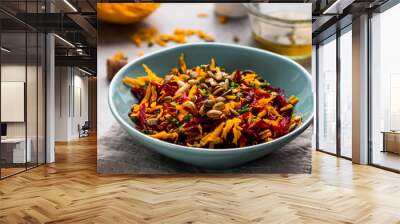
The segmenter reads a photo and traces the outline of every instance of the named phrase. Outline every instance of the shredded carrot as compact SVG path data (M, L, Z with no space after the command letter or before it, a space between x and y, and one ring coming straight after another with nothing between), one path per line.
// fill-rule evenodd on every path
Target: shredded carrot
M172 34L160 34L155 27L145 27L147 28L142 28L138 30L130 36L132 41L137 47L141 47L143 42L147 42L148 46L152 46L155 42L158 45L163 47L167 45L168 42L173 42L178 44L182 44L187 42L187 38L191 36L196 35L201 39L205 41L210 42L215 41L215 38L211 35L201 30L189 29L183 29L179 28L175 29Z
M142 55L143 57L144 53L143 51L139 51L138 53L137 51L137 56L141 57Z
M197 15L197 17L201 18L205 18L208 17L208 13L203 12L199 12Z
M118 52L113 56L112 60L116 60L117 61L122 60L126 58L124 54L122 52Z
M220 15L218 16L217 17L218 22L222 24L226 24L228 22L228 18L225 16Z

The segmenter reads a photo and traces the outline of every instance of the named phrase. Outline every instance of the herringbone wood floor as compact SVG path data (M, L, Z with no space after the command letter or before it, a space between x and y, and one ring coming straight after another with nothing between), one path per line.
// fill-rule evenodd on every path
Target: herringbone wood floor
M400 175L375 168L366 166L353 165L348 161L317 152L313 153L313 173L309 175L258 175L254 176L242 175L196 177L192 176L178 177L145 177L100 175L96 173L96 139L93 137L67 144L57 144L57 163L40 167L7 179L0 181L0 223L180 223L375 223L400 223Z

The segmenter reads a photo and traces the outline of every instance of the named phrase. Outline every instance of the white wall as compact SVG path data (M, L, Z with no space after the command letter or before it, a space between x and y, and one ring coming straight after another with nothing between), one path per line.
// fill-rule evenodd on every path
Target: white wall
M69 107L69 95L68 97L69 90L70 78L69 73L69 69L66 67L56 67L55 70L55 141L67 141L69 137L68 134L68 127Z
M1 81L11 81L24 82L26 85L26 105L21 108L23 113L26 113L27 117L26 121L18 122L6 122L7 126L7 137L12 138L25 138L25 134L29 140L32 153L32 161L35 162L38 157L40 163L44 163L44 149L45 145L44 138L45 132L44 127L45 123L44 118L44 88L43 90L44 82L44 75L41 67L32 66L28 65L26 68L24 64L3 64L1 67ZM1 110L10 110L10 108L1 108ZM37 157L37 152L38 150L39 156Z
M7 65L2 65L1 68L1 81L18 81L25 82L25 65L11 64ZM10 122L12 123L7 123L7 136L10 137L25 137L25 123L23 122ZM7 108L2 108L0 109L4 110Z
M33 131L30 131L30 128L35 131L35 138L36 136L36 122L37 118L36 109L37 105L36 90L36 84L37 80L32 78L31 75L33 73L36 78L36 66L29 66L25 67L25 65L11 64L6 64L1 66L1 81L11 81L26 82L25 78L26 74L26 68L28 73L27 102L27 112L28 128L28 138L30 133L33 133ZM25 137L25 122L7 122L7 133L8 137ZM7 110L7 108L0 108L3 110ZM33 110L36 113L32 113Z
M56 81L55 84L56 88L55 95L55 141L68 141L79 138L78 125L83 125L88 119L88 78L77 69L69 67L56 67L55 76Z
M74 103L75 105L73 109L76 112L72 114L74 115L74 116L72 120L72 134L75 138L79 136L78 129L77 130L78 124L83 125L85 121L88 121L88 80L87 76L82 76L82 72L77 75L76 74L77 69L76 71L75 69L74 81L73 86L74 84Z

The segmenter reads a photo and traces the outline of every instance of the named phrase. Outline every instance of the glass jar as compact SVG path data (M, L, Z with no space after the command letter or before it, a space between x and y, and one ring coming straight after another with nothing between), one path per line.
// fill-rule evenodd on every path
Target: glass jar
M309 3L245 3L249 16L252 33L254 38L262 48L284 55L296 60L305 59L311 57L312 47L312 19L311 4Z

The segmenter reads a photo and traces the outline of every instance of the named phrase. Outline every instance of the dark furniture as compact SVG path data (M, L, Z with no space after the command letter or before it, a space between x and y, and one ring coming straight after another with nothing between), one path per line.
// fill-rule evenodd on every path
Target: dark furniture
M7 136L7 124L5 123L1 123L1 136L5 136L3 137Z
M90 125L89 121L85 121L85 122L82 126L78 125L79 138L84 137L90 136L89 135Z

